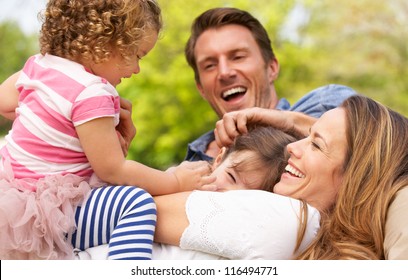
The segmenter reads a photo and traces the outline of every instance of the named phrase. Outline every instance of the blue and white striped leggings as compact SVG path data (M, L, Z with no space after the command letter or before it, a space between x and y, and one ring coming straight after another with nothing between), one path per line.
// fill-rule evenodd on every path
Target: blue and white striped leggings
M100 245L109 243L108 259L151 259L154 233L156 222L156 206L151 195L142 189L130 186L110 186L93 189L88 199L84 202L82 206L77 208L75 218L77 226L77 230L72 236L72 243L74 247L82 250Z

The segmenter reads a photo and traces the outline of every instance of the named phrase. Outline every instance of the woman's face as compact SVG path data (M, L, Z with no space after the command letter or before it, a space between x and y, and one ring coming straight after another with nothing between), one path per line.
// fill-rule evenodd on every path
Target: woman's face
M343 177L343 167L346 155L347 148L346 131L346 117L344 109L340 108L336 108L325 113L321 117L311 128L310 135L306 138L288 145L287 148L290 155L289 161L284 173L282 174L281 179L275 186L273 191L276 193L298 199L302 199L319 210L325 210L332 206L338 191L338 187Z

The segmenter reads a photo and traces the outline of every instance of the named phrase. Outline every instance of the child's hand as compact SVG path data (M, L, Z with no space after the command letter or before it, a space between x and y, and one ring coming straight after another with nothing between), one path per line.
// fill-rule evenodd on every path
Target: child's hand
M136 134L136 128L133 122L131 117L132 113L132 103L129 101L121 97L120 100L120 119L119 123L116 128L119 140L125 157L127 156L129 147L132 141Z
M205 161L198 161L194 162L184 161L179 166L169 168L166 172L170 172L174 174L179 184L179 191L187 191L196 189L200 189L204 186L203 190L215 190L215 186L210 184L216 180L215 176L210 175L212 171L209 163Z

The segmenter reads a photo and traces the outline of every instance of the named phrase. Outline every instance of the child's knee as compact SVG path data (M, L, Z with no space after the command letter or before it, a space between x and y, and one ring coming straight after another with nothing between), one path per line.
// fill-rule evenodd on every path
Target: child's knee
M155 202L151 194L146 191L145 190L138 187L135 187L133 192L132 190L132 195L133 196L129 197L129 200L133 206L131 207L134 209L138 209L138 211L143 211L144 214L156 215L157 211Z

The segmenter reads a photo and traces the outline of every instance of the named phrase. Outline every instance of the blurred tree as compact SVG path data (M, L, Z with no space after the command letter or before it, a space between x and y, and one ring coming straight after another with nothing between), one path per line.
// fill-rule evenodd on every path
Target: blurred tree
M38 48L36 44L37 39L35 35L27 35L23 33L15 22L10 21L7 21L0 23L0 82L3 82L7 77L21 69L28 57L36 52ZM4 135L11 128L11 122L1 116L0 117L0 135Z
M343 0L335 1L324 0L320 1L305 1L307 8L311 14L309 23L303 30L304 42L301 53L308 49L309 54L306 58L310 70L315 76L314 80L319 83L327 81L346 83L363 93L403 113L408 113L408 82L406 78L408 74L408 2L404 0L374 1L370 0L350 1Z
M24 34L15 22L11 21L7 21L0 23L0 82L4 81L7 77L21 69L25 62L28 57L38 51L37 35L28 35Z

